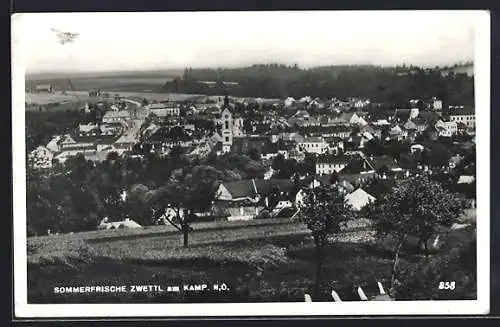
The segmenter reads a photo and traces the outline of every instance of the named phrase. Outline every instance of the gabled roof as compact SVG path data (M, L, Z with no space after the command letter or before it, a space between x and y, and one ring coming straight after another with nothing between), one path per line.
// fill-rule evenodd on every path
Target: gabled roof
M317 161L315 162L320 163L339 164L345 164L349 163L352 159L352 156L340 155L321 155L323 156L318 156Z
M266 180L262 179L256 180L252 179L250 180L243 180L224 183L221 184L230 194L234 200L235 199L249 197L253 198L257 195L264 196L268 195L276 188L283 192L289 192L293 191L295 187L294 183L287 179L270 179Z
M312 136L314 137L305 137L302 142L303 143L324 143L324 142L323 138L319 137L316 137Z
M126 118L130 117L130 115L128 111L123 110L121 111L108 111L104 114L104 118Z
M458 180L457 183L458 184L470 184L474 182L475 181L475 177L470 175L461 175Z
M450 109L449 114L451 116L471 115L475 115L475 111L474 108L459 108L455 109Z
M409 120L404 124L404 128L408 130L416 130L417 128L417 126L413 121Z
M376 200L373 196L368 193L361 188L358 188L353 192L349 194L345 197L345 200L347 204L351 205L354 210L359 210L366 205Z
M371 166L373 170L377 170L385 166L390 169L396 169L400 168L396 161L392 158L390 156L384 155L383 156L369 157L365 158L370 166Z
M339 118L339 120L346 121L346 122L350 122L350 121L355 114L355 113L350 112L352 113L343 113Z

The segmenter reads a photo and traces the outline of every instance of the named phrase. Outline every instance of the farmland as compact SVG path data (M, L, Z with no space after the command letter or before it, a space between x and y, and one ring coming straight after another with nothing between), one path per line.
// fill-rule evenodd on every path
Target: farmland
M168 226L151 227L146 229L105 231L28 238L28 279L29 301L35 303L54 302L58 303L95 302L117 303L122 302L194 302L201 301L234 302L303 301L303 292L309 292L313 284L314 274L314 249L309 232L302 223L275 219L248 222L222 222L193 224L189 248L181 247L181 235ZM367 222L349 225L337 235L328 249L324 267L323 300L329 301L328 288L334 286L345 300L353 300L352 293L353 285L365 285L367 293L378 279L388 286L391 271L394 242L389 238L377 239L371 231ZM225 282L231 290L227 293L216 295L209 293L202 297L184 293L163 295L152 293L119 295L113 294L54 294L51 289L56 286L161 284L166 285L181 285L185 283L218 283ZM428 260L408 253L402 256L401 267L406 272L418 270L432 261L440 260L463 245L473 234L469 231L460 230L452 232L444 252ZM475 297L475 286L469 283L456 292L455 296L468 298ZM455 270L454 263L448 263Z

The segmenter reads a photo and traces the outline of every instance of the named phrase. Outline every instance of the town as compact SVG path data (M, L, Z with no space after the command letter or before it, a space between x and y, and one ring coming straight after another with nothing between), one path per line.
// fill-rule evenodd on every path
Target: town
M239 98L222 95L218 96L201 96L192 101L165 101L151 102L117 97L112 99L102 98L79 109L83 113L77 127L65 134L53 136L47 144L38 146L28 154L30 167L40 170L61 169L70 157L82 154L84 159L95 164L115 156L143 161L152 155L164 158L173 152L183 154L192 162L213 156L223 158L233 155L247 156L258 165L253 172L242 174L253 178L238 177L219 184L214 190L214 206L222 208L228 220L249 220L261 215L292 218L297 212L296 203L299 189L293 187L296 178L302 186L329 185L334 184L346 192L357 211L381 195L372 184L374 180L393 181L424 174L446 176L460 189L476 189L461 184L473 184L475 180L475 117L474 108L457 105L444 108L441 99L408 99L408 107L380 109L383 105L363 98L337 99L322 99L309 97L277 99ZM275 186L288 195L270 203L268 198L273 191L271 186ZM466 192L472 209L475 205L475 192ZM108 222L104 226L111 228L121 224ZM49 86L38 86L38 90L51 91ZM248 198L256 201L249 206ZM202 215L208 212L197 212Z
M48 237L56 244L82 238L99 248L100 255L114 256L118 248L103 246L114 242L128 248L132 243L124 245L127 239L137 237L172 247L167 256L178 256L176 248L195 249L204 244L231 244L235 242L259 242L266 239L299 238L295 241L284 241L288 250L311 231L318 251L333 237L341 244L369 244L378 242L376 222L386 223L392 209L384 209L398 192L408 192L406 196L418 197L423 211L430 205L439 213L429 229L415 229L415 235L405 235L403 243L427 255L451 244L446 235L453 232L467 233L475 228L476 186L475 145L476 130L475 107L469 103L454 103L434 95L427 97L412 97L396 102L379 102L365 95L321 98L313 94L296 97L268 98L236 96L240 82L219 79L196 81L194 88L207 89L209 95L112 91L95 88L84 90L65 89L57 84L37 84L27 89L27 99L58 99L51 102L27 101L27 179L27 233L33 244ZM345 223L338 223L339 233L319 229L312 218L322 216L310 202L310 194L320 195L324 190L338 195L345 204L345 211L336 211L339 217L352 217ZM406 74L397 73L395 78L434 73L412 67ZM473 80L464 73L452 73L435 78ZM378 279L380 294L386 294L380 280L394 287L385 273ZM143 261L156 246L149 242L139 256ZM282 248L273 245L270 257L283 257ZM316 278L313 297L318 298L320 278ZM405 215L404 209L396 209L394 218ZM357 290L358 298L367 299L363 290ZM347 300L351 293L341 289L342 297ZM287 297L304 299L304 292ZM95 237L110 243L93 243ZM423 193L415 195L413 188L421 188ZM202 279L196 283L209 283L215 281ZM423 203L435 200L444 205ZM335 301L339 300L337 293L331 291ZM234 284L245 285L239 278ZM234 290L239 297L244 291ZM304 300L312 299L307 292ZM391 244L391 252L398 243Z

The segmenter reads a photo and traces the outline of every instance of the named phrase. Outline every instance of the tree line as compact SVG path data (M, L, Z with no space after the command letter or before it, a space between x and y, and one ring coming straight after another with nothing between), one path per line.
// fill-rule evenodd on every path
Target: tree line
M227 91L231 96L278 98L311 96L326 99L333 98L365 97L379 103L406 103L410 98L425 99L436 97L442 100L444 105L453 104L474 105L474 93L473 78L461 73L441 74L441 68L427 69L411 66L388 67L372 66L334 66L303 69L296 66L290 66L275 64L268 65L255 65L243 68L207 69L198 69L186 68L183 75L165 83L164 87L166 91L172 92L212 94L222 94ZM204 85L199 81L215 81L216 85ZM223 85L223 81L239 83L235 86Z
M27 167L27 221L28 235L44 235L47 231L64 233L91 230L95 230L101 219L107 216L111 222L130 218L142 225L152 225L159 216L163 214L168 207L189 211L187 214L206 211L214 199L216 189L221 182L255 178L262 178L266 169L261 163L243 154L227 154L220 156L213 152L205 158L189 158L181 148L174 148L167 157L163 157L151 152L142 158L121 157L115 152L111 152L103 162L93 162L88 160L81 154L69 158L63 165L56 163L54 167L47 170L37 170ZM124 190L129 194L125 202L120 200L120 196Z

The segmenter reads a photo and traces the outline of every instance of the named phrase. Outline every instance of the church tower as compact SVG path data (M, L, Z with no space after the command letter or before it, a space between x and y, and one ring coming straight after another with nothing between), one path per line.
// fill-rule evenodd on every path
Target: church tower
M229 105L229 101L227 93L224 98L224 104L222 112L222 116L221 119L222 123L223 153L230 152L233 141L233 115L231 109Z

